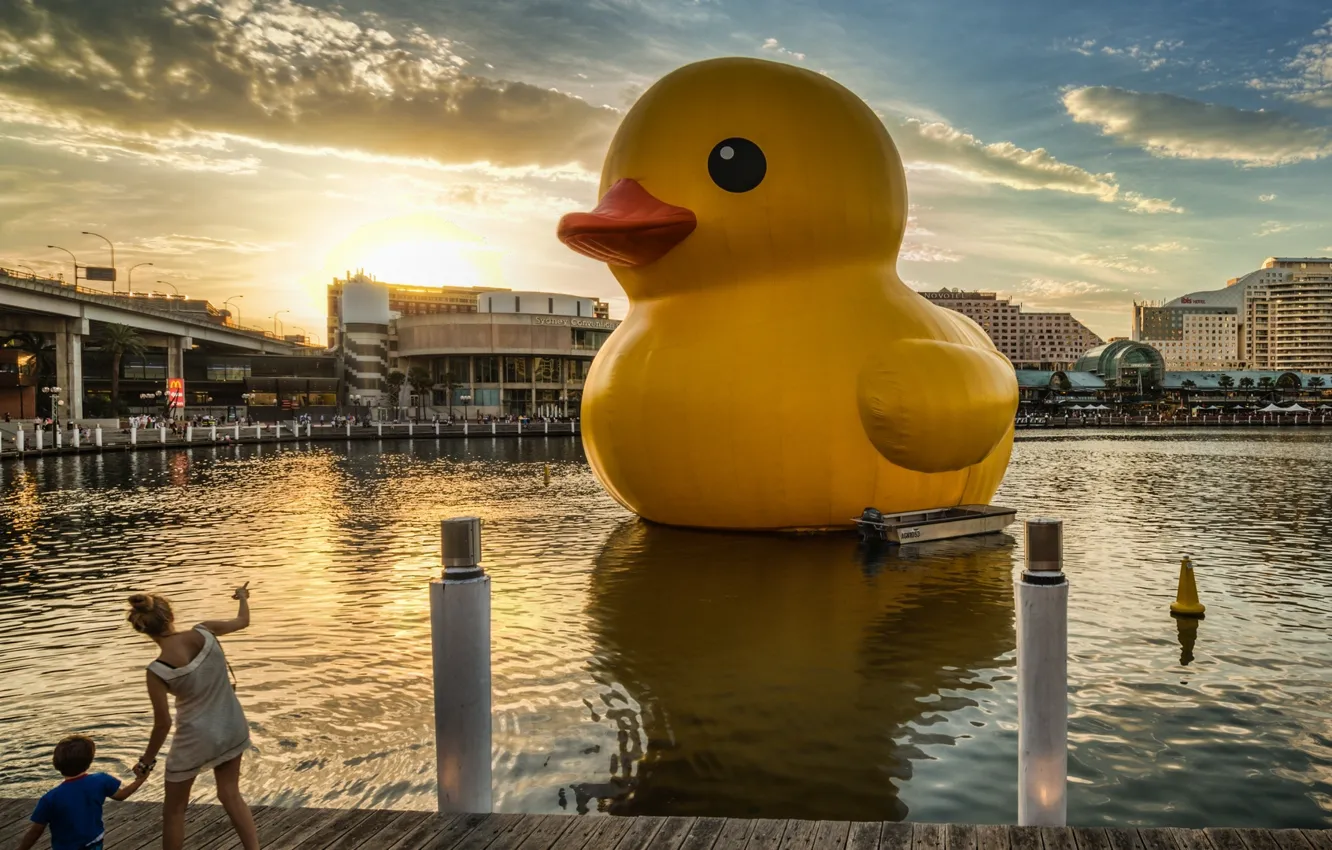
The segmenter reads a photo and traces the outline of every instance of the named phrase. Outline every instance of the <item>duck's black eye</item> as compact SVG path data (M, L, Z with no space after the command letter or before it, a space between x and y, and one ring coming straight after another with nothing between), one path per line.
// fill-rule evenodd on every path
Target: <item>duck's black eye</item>
M708 170L712 181L725 191L736 193L747 192L757 187L762 181L766 173L766 159L761 149L750 140L736 137L724 140L716 144L709 155Z

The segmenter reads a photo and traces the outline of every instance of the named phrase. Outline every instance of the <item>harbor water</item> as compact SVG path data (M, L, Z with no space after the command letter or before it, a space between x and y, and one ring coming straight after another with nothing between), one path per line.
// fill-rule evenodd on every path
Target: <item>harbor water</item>
M468 513L483 517L485 562L493 581L495 807L507 811L1012 823L1017 813L1013 577L1021 555L1020 523L1004 535L898 549L864 548L853 534L780 536L690 532L640 523L600 490L575 438L539 438L223 447L37 459L0 465L0 796L37 795L55 783L49 752L60 736L80 730L98 739L99 768L125 776L147 742L151 719L143 675L155 647L124 623L125 597L142 589L168 594L185 623L233 614L232 587L250 581L253 626L223 640L253 732L242 785L253 803L432 809L435 801L428 582L439 570L439 519ZM1070 595L1069 823L1079 825L1332 826L1332 489L1332 434L1317 430L1153 433L1078 431L1021 436L997 503L1064 520ZM1207 617L1201 623L1170 618L1179 558L1192 556ZM154 776L142 794L160 799L162 781ZM212 798L212 779L200 780L195 797Z

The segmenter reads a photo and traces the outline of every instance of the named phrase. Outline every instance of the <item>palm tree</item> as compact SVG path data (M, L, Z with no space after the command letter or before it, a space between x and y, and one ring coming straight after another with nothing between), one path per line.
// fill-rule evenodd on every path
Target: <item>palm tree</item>
M1325 379L1319 376L1313 376L1308 379L1307 386L1311 388L1321 388L1325 386Z
M422 402L426 393L433 387L434 381L428 369L420 366L413 366L408 371L406 378L412 389L418 395L417 416L418 420L423 417Z
M1185 407L1189 407L1189 391L1196 388L1197 386L1196 382L1191 379L1185 379L1181 384L1183 399L1183 403Z
M453 406L453 390L457 385L457 380L452 372L446 370L440 377L438 383L443 384L445 389L449 407L449 418L452 419L454 414Z
M400 371L395 370L388 373L384 380L384 384L387 392L392 403L395 420L397 417L398 408L401 390L406 380L406 376Z
M144 353L146 345L136 329L126 325L110 323L103 327L100 337L101 347L110 353L112 358L111 381L111 400L112 412L118 414L120 408L119 385L122 359L126 355L138 356Z
M1232 376L1223 373L1218 380L1219 388L1228 389L1234 387L1235 381Z
M1245 377L1240 379L1238 386L1242 389L1252 389L1255 385L1255 381L1251 378Z

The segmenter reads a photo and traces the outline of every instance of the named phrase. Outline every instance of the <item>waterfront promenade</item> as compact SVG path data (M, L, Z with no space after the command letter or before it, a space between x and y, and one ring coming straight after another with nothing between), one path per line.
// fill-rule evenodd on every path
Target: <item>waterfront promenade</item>
M99 449L91 436L82 438L80 446L74 448L69 431L62 432L62 447L54 447L54 435L49 431L43 434L43 448L38 451L33 430L26 430L24 452L17 452L14 434L6 432L0 440L0 459L137 450L287 443L324 442L356 440L461 438L562 437L577 436L580 432L579 423L566 421L521 423L504 422L455 424L403 423L348 428L344 426L320 425L301 426L299 436L291 423L283 423L280 429L270 422L262 426L229 424L217 426L215 432L208 426L196 426L189 435L165 433L156 428L139 429L132 442L129 432L103 431L103 444Z
M592 817L509 814L443 815L420 811L253 807L262 845L269 850L346 850L363 847L378 850L1332 850L1332 830L1297 829L1030 827L949 824L670 817ZM160 803L107 804L105 850L149 850L160 845ZM184 846L201 850L237 850L239 843L220 805L190 807ZM0 848L14 844L25 828L35 800L0 800ZM50 847L46 836L37 848Z
M1103 427L1157 428L1228 427L1311 427L1332 426L1332 417L1322 413L1273 415L1251 414L1225 415L1201 415L1189 417L1129 416L1073 416L1019 417L1015 424L1018 429Z

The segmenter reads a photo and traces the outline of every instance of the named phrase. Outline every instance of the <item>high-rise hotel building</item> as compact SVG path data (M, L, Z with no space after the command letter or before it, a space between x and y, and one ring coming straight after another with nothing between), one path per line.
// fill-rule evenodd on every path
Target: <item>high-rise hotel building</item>
M977 322L986 332L999 350L1019 368L1069 369L1087 351L1105 342L1069 313L1051 312L1027 312L1008 298L1000 298L993 292L942 289L938 291L918 293L933 303L959 312Z

